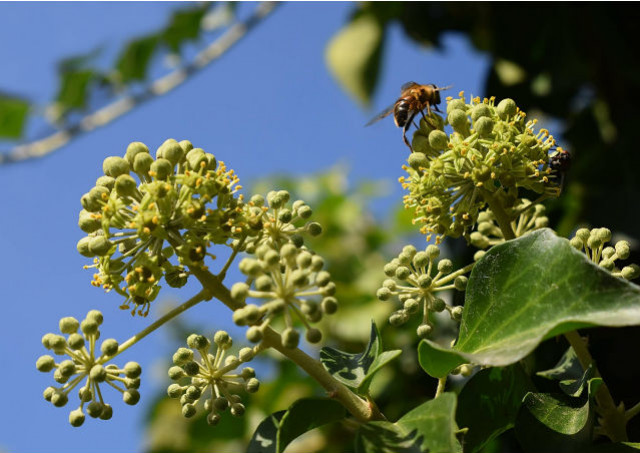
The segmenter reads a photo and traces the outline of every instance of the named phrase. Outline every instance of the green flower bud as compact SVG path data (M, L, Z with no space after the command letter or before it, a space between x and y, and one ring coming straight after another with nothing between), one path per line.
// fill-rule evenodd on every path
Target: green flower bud
M492 119L487 117L480 117L474 124L474 128L480 137L487 137L493 132L494 123Z
M483 117L491 117L492 115L491 108L486 104L482 103L474 106L471 110L470 115L474 123L479 119Z
M253 343L257 343L261 341L263 337L263 333L261 329L260 328L256 326L252 326L247 330L246 335L247 340Z
M409 254L406 254L401 252L396 259L397 259L398 264L402 265L403 266L408 266L411 264L413 256Z
M102 187L106 189L108 194L114 187L115 183L115 178L108 176L102 176L98 178L97 178L95 186L98 187Z
M129 162L123 158L115 156L111 156L106 158L103 162L103 171L105 175L115 178L123 174L129 174Z
M454 283L455 288L459 291L463 291L466 289L468 278L465 276L463 276L462 275L455 278Z
M428 275L422 274L417 279L418 286L423 289L429 288L433 282L432 278Z
M639 277L640 275L640 267L635 264L631 264L633 265L626 266L621 270L621 274L624 279L631 280Z
M398 265L397 261L393 261L391 262L386 264L383 269L384 273L387 277L394 277L396 271L398 267Z
M191 334L187 339L187 344L190 348L206 352L210 347L210 342L205 336L197 334Z
M178 384L174 383L169 386L167 390L167 393L170 398L172 398L176 399L181 397L183 393L183 387Z
M133 167L135 160L136 155L143 153L149 154L149 149L144 143L140 142L133 142L128 145L125 155L125 158L132 168Z
M194 148L186 154L186 160L190 169L194 171L199 171L202 167L207 165L208 161L204 151L202 148Z
M101 347L101 351L104 356L112 356L116 354L119 346L117 341L114 339L107 339L102 342Z
M240 349L240 350L238 354L239 359L243 362L247 362L251 360L255 355L255 353L253 349L248 347L247 347Z
M103 404L103 408L101 413L99 417L102 420L107 420L111 419L113 414L113 410L111 406L108 404Z
M584 244L582 240L579 237L575 236L577 237L573 237L570 241L571 246L579 250L580 250L583 248Z
M285 244L281 247L280 251L280 255L284 258L288 260L293 259L297 254L297 248L292 244Z
M249 287L246 283L238 282L233 285L231 289L231 296L235 301L242 302L247 298L249 291Z
M615 265L613 261L609 259L603 259L599 264L599 266L607 270L612 271L615 267Z
M168 373L169 378L173 380L178 380L186 376L185 372L184 371L181 367L177 366L173 366L169 368Z
M628 241L622 240L623 241L618 241L615 245L615 254L616 252L618 258L624 260L629 258L630 254L630 245Z
M192 150L194 148L192 144L189 140L183 140L179 142L179 144L183 150L185 154Z
M336 298L334 297L329 296L324 298L321 303L322 308L323 312L329 315L333 314L337 311L338 307L338 302Z
M293 349L297 347L299 342L299 333L292 328L286 328L282 334L282 346L288 349Z
M151 155L147 153L139 153L135 155L132 167L135 173L142 176L147 176L151 166L155 161Z
M445 275L451 273L453 269L453 264L451 260L447 259L443 259L438 262L438 267L437 267L439 272Z
M610 247L605 247L602 251L602 257L607 260L609 260L616 252L614 247L612 247L608 246Z
M140 376L142 371L141 366L136 362L131 361L126 363L124 367L124 371L125 375L129 378L136 378Z
M386 288L393 292L394 291L397 289L397 284L395 280L391 279L385 279L383 282L382 287Z
M424 268L428 266L429 262L429 256L426 252L422 251L418 252L417 252L413 258L413 265L417 268Z
M488 248L490 245L490 241L488 237L484 235L479 232L472 232L469 237L470 241L471 244L476 247L482 249Z
M51 401L54 406L58 407L62 407L66 405L68 401L68 396L60 390L56 389L53 393L51 397Z
M43 392L43 396L46 401L51 402L52 397L56 390L54 387L48 386Z
M59 327L61 332L67 334L76 333L79 327L79 321L73 317L65 317L60 319L59 323Z
M85 416L81 409L79 408L75 410L70 412L69 417L69 422L73 427L77 427L81 426L84 422L85 420Z
M283 223L290 223L293 217L293 216L292 212L288 209L282 209L278 214L278 220Z
M475 263L476 262L479 261L486 253L486 251L480 250L475 253L473 258Z
M95 335L98 331L98 322L97 324L94 320L86 319L82 321L81 325L81 329L84 334L88 336L91 335Z
M415 314L418 310L420 305L419 302L412 298L410 298L405 301L403 305L404 310L410 315Z
M149 174L155 176L156 179L161 180L166 180L173 172L173 166L169 160L163 158L159 158L152 163L150 167Z
M197 387L192 385L187 388L187 389L185 393L187 397L195 401L195 400L199 399L202 394L202 391Z
M600 228L596 230L596 232L597 236L603 244L604 243L609 242L611 239L612 235L611 231L607 228Z
M456 321L460 321L462 319L463 307L461 306L457 306L452 308L450 314L452 319Z
M88 244L89 252L95 255L101 256L105 255L109 252L113 245L113 243L103 236L96 236L91 238Z
M434 260L438 257L440 253L440 249L437 246L433 245L428 245L425 251L428 256L430 260Z
M587 242L588 247L592 249L596 249L602 246L602 241L598 234L598 230L594 229L588 239Z
M449 123L453 128L457 132L463 133L467 131L469 126L468 118L465 112L461 110L453 110L448 114L447 119Z
M272 249L270 249L266 252L265 252L263 260L265 264L269 267L273 267L279 264L280 258L278 252Z
M78 394L80 401L85 403L91 401L93 398L93 394L91 388L84 386L79 389Z
M83 336L82 335L77 333L74 333L69 335L67 342L68 346L73 350L78 350L83 348L85 344L85 340Z
M263 272L262 266L258 260L251 258L243 258L239 264L240 271L246 275L256 277Z
M40 357L39 357L36 363L36 367L39 371L44 372L48 372L52 370L53 369L55 365L55 361L53 357L49 355L44 355Z
M103 410L103 404L97 401L92 401L87 407L87 414L93 418L98 418L101 414Z
M300 218L305 219L307 219L311 217L313 212L311 208L307 205L303 205L297 209L297 214Z
M410 154L407 160L410 167L417 171L421 168L429 168L429 162L425 154L417 151Z
M174 364L179 366L184 364L193 360L193 351L189 349L181 347L174 354L172 358Z
M78 225L81 230L87 233L93 233L101 228L101 219L97 218L91 213L83 209L80 211L79 216Z
M272 287L272 281L271 277L266 275L261 275L263 276L258 277L255 282L255 286L256 290L261 291L271 291Z
M136 193L137 189L137 184L133 177L128 174L124 174L119 176L116 180L115 187L116 191L119 196L132 196Z
M406 280L411 274L411 272L409 268L404 266L401 266L396 269L395 277L402 281Z
M429 336L429 335L432 331L432 326L428 324L420 324L416 330L418 337L423 338L425 338Z
M331 296L335 295L336 290L336 286L335 283L331 282L326 285L320 288L320 291L323 296Z
M306 231L313 237L319 236L322 232L322 227L319 223L315 222L310 222L305 225L305 227Z
M581 239L583 243L586 243L590 236L590 232L589 229L585 228L581 228L576 231L575 237Z
M92 237L83 237L78 241L77 246L77 251L82 255L86 257L92 257L96 255L89 249L89 245L91 241Z
M251 378L247 382L246 381L245 388L248 393L254 393L258 391L259 389L260 384L259 380L255 378Z
M272 209L278 209L282 207L286 202L284 198L279 193L275 191L270 191L267 195L267 201L269 205Z
M134 405L138 403L140 399L140 395L138 391L135 389L127 389L123 394L123 400L126 404L130 405Z
M183 159L185 155L185 152L181 145L175 140L171 141L168 140L156 151L161 154L158 156L167 160L174 166L180 163Z
M230 355L225 358L224 365L234 367L236 366L240 363L239 358L233 355Z
M91 369L89 375L92 380L98 382L103 382L106 380L107 376L107 371L104 366L97 364L99 365L94 365Z
M183 405L182 410L182 414L185 418L189 418L193 417L196 413L196 407L192 404L188 403L190 404L187 404Z
M446 308L446 304L444 300L440 298L434 298L431 302L431 308L436 312L441 312Z
M538 217L535 221L534 223L536 228L538 229L547 227L549 225L549 221L548 217L544 216L542 217Z
M517 107L516 103L511 99L507 98L502 100L501 100L496 108L496 112L497 112L501 119L505 120L509 117L513 117L517 112Z
M312 344L318 343L322 338L322 334L320 330L315 328L312 328L308 329L305 336L307 341Z
M394 313L390 315L389 319L389 323L394 326L399 326L403 324L408 320L408 317L407 313L401 310L401 311L394 312Z
M448 139L447 135L442 131L437 129L430 132L428 138L429 144L433 149L438 151L445 150L448 146Z
M125 387L128 389L139 389L141 383L141 379L139 378L125 378Z
M304 251L302 251L296 258L296 263L300 269L306 269L310 267L312 261L312 257L311 253ZM324 285L319 285L322 286Z

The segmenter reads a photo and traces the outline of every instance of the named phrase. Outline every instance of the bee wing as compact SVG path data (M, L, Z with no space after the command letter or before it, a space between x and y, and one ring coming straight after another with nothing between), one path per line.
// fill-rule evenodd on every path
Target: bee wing
M401 93L414 86L420 85L419 84L413 81L410 81L405 83L401 86Z
M382 119L386 117L392 113L395 107L395 103L394 103L374 117L367 123L366 123L364 127L369 126Z
M453 85L447 85L449 86L441 87L437 87L437 91L442 91L447 90L453 88Z

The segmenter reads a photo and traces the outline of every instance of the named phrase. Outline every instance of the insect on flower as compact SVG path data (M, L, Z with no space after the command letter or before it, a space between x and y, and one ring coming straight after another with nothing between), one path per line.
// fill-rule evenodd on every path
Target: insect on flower
M397 127L403 128L403 140L413 153L412 147L407 138L406 133L411 124L416 124L412 121L419 112L425 120L431 124L425 115L423 110L427 109L428 115L431 115L431 106L436 111L440 112L437 106L441 102L440 91L451 88L451 86L443 87L438 87L434 84L430 84L422 85L412 81L402 85L400 97L396 100L394 104L388 107L366 124L368 126L384 118L393 113L394 121Z

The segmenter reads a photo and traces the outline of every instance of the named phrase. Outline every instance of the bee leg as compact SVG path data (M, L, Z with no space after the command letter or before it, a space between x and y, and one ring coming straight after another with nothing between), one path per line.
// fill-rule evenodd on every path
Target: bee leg
M405 124L403 128L403 139L404 143L408 146L411 151L412 153L413 151L412 147L406 136L406 133L408 129L411 125L412 124L415 117L416 113L413 113L408 119Z

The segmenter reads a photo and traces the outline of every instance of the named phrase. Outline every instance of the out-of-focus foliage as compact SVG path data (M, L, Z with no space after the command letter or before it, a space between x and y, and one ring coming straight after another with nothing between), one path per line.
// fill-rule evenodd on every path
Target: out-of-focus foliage
M0 93L0 137L5 137L13 139L17 139L21 136L29 110L29 104L23 99L16 97L10 97Z
M578 5L481 3L399 2L388 3L364 2L356 5L351 19L329 44L330 53L339 54L353 47L355 41L369 42L371 32L363 26L356 37L357 25L367 18L383 30L391 24L401 24L408 38L423 46L440 48L443 35L452 32L464 33L478 50L490 54L493 62L485 80L485 93L500 99L508 97L518 100L518 104L524 111L538 110L551 117L564 120L566 129L560 143L573 153L573 167L569 173L564 196L551 207L551 215L557 220L559 233L566 236L577 223L604 225L640 238L640 210L631 208L638 205L640 186L637 170L640 166L640 153L636 152L637 108L640 92L640 50L636 44L636 30L640 14L635 7L616 4L596 3ZM363 101L368 102L375 89L361 77L359 86L352 86L367 62L357 59L362 67L353 69L354 62L337 69L335 59L330 66L342 86L354 97L370 94ZM375 80L382 63L367 66L369 80Z

